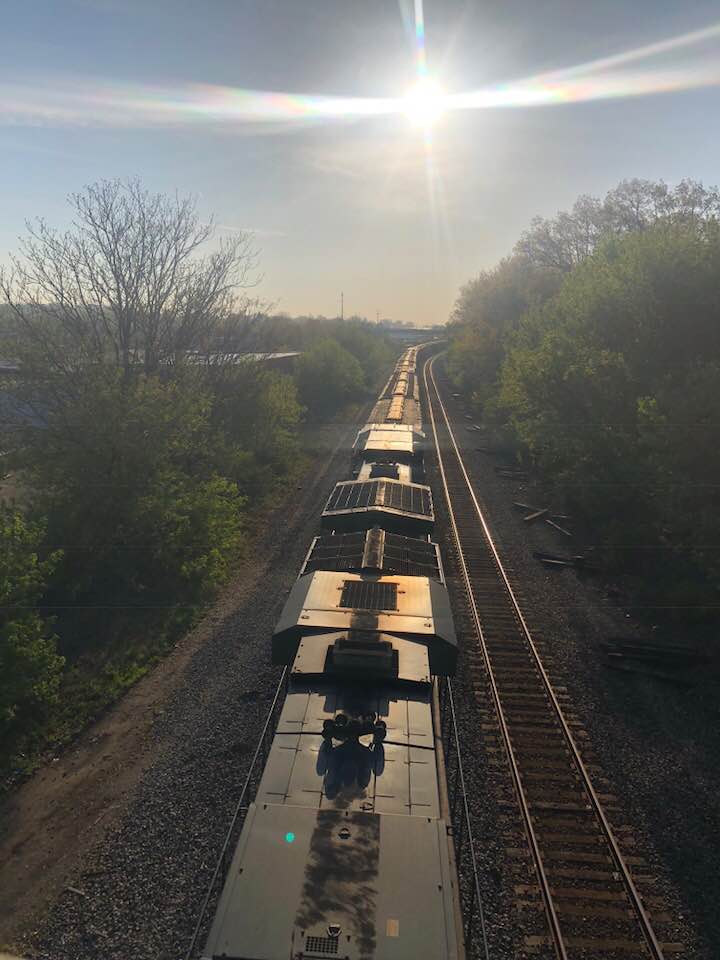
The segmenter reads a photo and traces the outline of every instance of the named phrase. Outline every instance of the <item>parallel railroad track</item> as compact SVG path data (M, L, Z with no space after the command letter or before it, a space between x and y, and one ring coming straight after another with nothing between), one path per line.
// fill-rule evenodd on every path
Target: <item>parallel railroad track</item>
M475 660L478 686L488 686L537 878L537 886L515 892L524 898L520 906L545 913L547 933L526 938L526 951L567 960L606 960L614 958L657 960L683 951L679 944L661 942L654 929L673 919L659 912L651 916L637 888L628 857L623 855L612 824L614 800L597 792L576 742L577 729L563 711L560 694L554 688L528 628L473 489L434 378L432 358L422 370L429 418L461 575L466 590L471 623L479 648Z

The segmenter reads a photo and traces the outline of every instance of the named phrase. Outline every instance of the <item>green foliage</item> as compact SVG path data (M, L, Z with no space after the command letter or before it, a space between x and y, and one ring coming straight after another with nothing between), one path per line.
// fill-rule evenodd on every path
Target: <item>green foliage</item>
M718 192L687 181L671 191L663 185L628 181L609 194L604 203L581 197L571 213L550 221L536 221L512 257L463 288L454 311L449 369L464 393L472 393L484 413L502 418L538 466L563 492L573 514L593 528L596 539L611 548L602 555L632 574L638 603L707 618L715 605L720 558L714 546L720 537L720 493L716 481L720 460L715 439L720 407L720 227L714 217L720 204Z
M299 453L298 427L302 414L296 383L293 377L263 370L259 364L245 363L211 369L208 381L212 396L211 417L215 439L214 458L220 473L233 479L245 495L254 496L272 487L274 482L293 470Z
M397 349L383 336L368 324L362 322L349 320L335 326L334 336L342 347L356 358L362 369L365 387L371 391L380 385L380 380L386 368L397 354Z
M17 512L4 505L0 507L0 618L0 760L4 761L35 728L45 715L47 709L56 699L63 659L57 655L54 636L49 633L46 624L35 608L44 591L46 580L58 558L57 553L41 561L39 553L44 531L40 524L30 522Z
M241 349L259 352L295 351L308 352L321 340L332 339L354 356L362 368L366 388L373 391L379 387L398 351L397 347L377 326L359 318L339 319L319 316L291 317L284 315L268 315L251 318L247 323L245 336Z
M719 296L720 235L713 225L700 229L662 224L647 231L609 240L570 273L556 297L526 315L513 341L503 370L500 399L518 434L541 466L566 489L575 507L601 529L603 539L619 548L615 558L657 577L660 556L682 566L686 580L693 579L687 563L711 577L719 572L715 553L704 546L718 541L720 500L713 479L720 464L714 452L713 427L719 416L720 300ZM647 550L654 544L665 550ZM626 550L636 544L644 550Z
M451 318L454 335L448 354L449 372L461 390L473 399L479 411L492 402L496 394L500 370L505 357L510 334L517 328L523 313L535 304L543 302L557 289L559 282L556 274L534 266L525 259L517 256L503 260L495 269L482 272L462 288L455 304Z
M715 545L720 543L720 495L716 481L720 473L720 449L717 442L717 426L720 421L720 362L710 354L707 359L688 364L682 372L674 371L661 379L654 397L641 397L638 402L638 427L641 451L657 481L656 508L659 516L666 518L662 534L670 539L673 546L717 582L720 575L720 553Z
M60 607L142 607L150 610L171 608L177 602L189 607L226 580L229 562L241 549L241 508L244 502L235 483L216 474L211 454L214 448L210 419L212 400L199 375L183 372L172 381L139 374L128 384L117 367L85 370L75 378L75 395L47 411L44 429L29 429L22 455L39 508L49 519L49 541L63 546L64 553L51 584L50 599Z
M297 373L298 389L302 400L312 413L327 413L337 409L356 399L363 394L365 379L361 365L354 356L333 339L326 338L319 341L302 355L298 364Z
M134 593L145 601L164 603L175 600L190 606L206 601L228 578L233 560L238 558L242 542L242 521L241 508L244 502L234 482L212 474L207 479L197 480L177 469L170 468L164 473L156 473L152 488L137 502L134 534L138 540L145 540L142 549L142 567L136 571L133 581Z

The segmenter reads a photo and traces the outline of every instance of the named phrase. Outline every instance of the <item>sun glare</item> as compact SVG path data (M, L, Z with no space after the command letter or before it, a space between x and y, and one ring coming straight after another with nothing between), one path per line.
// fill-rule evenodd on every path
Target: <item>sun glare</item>
M440 118L444 111L444 97L438 84L429 78L425 77L418 80L415 84L407 93L403 99L403 108L406 115L415 126L428 129Z

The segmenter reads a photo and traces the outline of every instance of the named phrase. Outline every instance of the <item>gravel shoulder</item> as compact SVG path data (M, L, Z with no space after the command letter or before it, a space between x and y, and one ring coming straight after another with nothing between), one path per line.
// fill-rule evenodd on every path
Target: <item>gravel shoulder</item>
M345 476L356 424L329 424L317 431L318 463L288 491L288 497L268 515L247 558L205 618L173 651L71 746L11 795L3 808L0 841L0 946L37 958L172 958L182 954L277 680L277 671L268 664L271 632L317 527L317 520L333 482Z
M458 444L463 448L466 465L511 579L518 590L530 630L543 648L544 660L554 683L565 686L573 712L589 735L583 750L600 771L609 791L620 797L633 844L633 852L647 859L647 887L676 918L671 939L685 944L682 956L699 960L713 960L720 940L720 918L715 907L720 888L717 871L720 812L720 679L716 665L711 665L676 684L638 673L619 673L606 667L601 644L609 637L647 635L600 577L579 576L573 568L546 569L533 555L534 550L558 554L581 553L590 545L568 540L543 523L524 524L512 500L563 509L532 475L526 482L497 475L495 467L507 465L495 455L477 452L481 434L469 431L462 404L450 398L446 387L443 392ZM504 869L496 838L485 835L494 854L492 864L483 856L483 862L493 875L485 885L490 895L488 926L493 927L492 903L504 896L513 897L512 878L501 878ZM491 934L501 956L512 956L505 930L512 921L506 905L496 915L501 928ZM471 769L468 778L481 789L493 772ZM480 742L471 748L473 762L484 762ZM502 822L496 823L496 834L503 830ZM485 818L484 830L492 829Z

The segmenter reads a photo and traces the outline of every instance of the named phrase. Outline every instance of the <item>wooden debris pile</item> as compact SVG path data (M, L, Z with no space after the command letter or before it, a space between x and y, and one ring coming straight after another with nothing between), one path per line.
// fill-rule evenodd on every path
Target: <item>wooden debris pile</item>
M534 551L533 556L547 566L554 567L571 567L577 569L588 570L595 569L591 563L589 563L584 555L564 556L538 551Z
M710 659L694 646L687 644L675 643L661 639L648 639L640 637L616 637L609 637L602 645L605 666L611 669L631 673L637 673L675 683L690 685L688 672Z
M568 538L572 538L573 534L569 530L558 523L558 521L566 521L570 519L566 514L552 513L548 507L539 507L529 504L517 501L513 501L513 507L524 512L523 521L528 524L541 519L548 525ZM495 469L500 475L504 475L500 468ZM511 474L517 477L517 473Z

